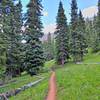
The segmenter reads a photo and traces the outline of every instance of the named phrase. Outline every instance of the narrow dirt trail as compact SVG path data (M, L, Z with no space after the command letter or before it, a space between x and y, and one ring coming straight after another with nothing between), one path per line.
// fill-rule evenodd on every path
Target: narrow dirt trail
M53 71L49 81L49 89L48 94L46 100L56 100L56 91L57 93L56 86L56 76L54 71Z

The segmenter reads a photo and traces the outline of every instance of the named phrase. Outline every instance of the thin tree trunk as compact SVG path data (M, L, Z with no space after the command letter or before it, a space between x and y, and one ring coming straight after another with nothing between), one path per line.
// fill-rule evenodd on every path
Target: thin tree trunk
M64 59L62 57L62 61L61 62L63 67L64 63Z

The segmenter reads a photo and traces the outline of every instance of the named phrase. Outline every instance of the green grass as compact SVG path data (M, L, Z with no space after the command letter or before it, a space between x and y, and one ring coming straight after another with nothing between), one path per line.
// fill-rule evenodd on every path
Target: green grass
M79 65L71 64L67 64L64 66L65 67L56 71L57 79L57 85L58 91L57 96L57 100L100 100L100 65Z
M84 57L85 61L83 62L89 63L87 62L92 63L96 63L100 62L100 54L96 53L98 54L90 54L92 53L89 54Z
M68 63L61 68L56 70L57 86L57 100L100 100L100 65L98 64L87 65L85 64L75 65L77 64ZM51 73L42 73L41 75L46 77L46 79L37 85L24 91L19 94L15 96L10 98L10 100L45 100L46 94L47 96L48 88L48 82L50 74ZM83 63L93 63L100 62L100 55L96 54L89 54L83 58L85 59ZM57 65L55 65L55 61L53 60L52 60L45 63L45 67L43 68L48 69L52 67L52 66L56 66L57 68ZM24 79L26 79L25 81L29 82L29 80L32 81L31 77L29 76L24 76L20 78L17 79L22 81L21 85L24 84ZM15 87L19 87L19 85L17 84L13 86L13 84L11 84L8 89L6 87L4 91L8 90L9 88L11 89ZM33 82L35 79L34 78L33 76ZM1 88L0 90L1 92Z
M50 68L54 66L55 64L55 60L50 60L52 61L47 61L45 64L45 68Z
M16 96L10 98L9 100L45 100L46 94L47 96L48 88L48 84L49 74L46 74L46 76L47 78L43 81L34 87L28 89L22 92Z
M35 81L40 78L36 77L37 76L31 77L29 76L31 75L23 75L23 76L12 79L16 81L17 82L14 82L7 84L3 87L0 87L0 93L3 93L8 91L13 90L20 87L33 81Z

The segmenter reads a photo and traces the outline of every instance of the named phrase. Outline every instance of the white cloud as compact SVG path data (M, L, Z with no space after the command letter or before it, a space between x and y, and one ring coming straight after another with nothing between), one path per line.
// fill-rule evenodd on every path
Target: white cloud
M44 26L43 32L46 34L48 34L50 31L50 33L54 33L56 29L56 24L51 24Z
M42 12L43 16L48 16L48 12L46 11L44 11Z
M90 18L94 16L95 14L96 16L98 11L97 6L93 6L83 9L83 11L82 12L84 17L86 18Z

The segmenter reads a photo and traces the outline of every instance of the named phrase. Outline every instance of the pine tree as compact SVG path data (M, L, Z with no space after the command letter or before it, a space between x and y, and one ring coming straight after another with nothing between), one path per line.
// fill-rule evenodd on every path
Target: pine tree
M96 37L96 32L94 26L94 22L92 20L88 19L87 18L85 22L86 28L86 32L85 36L87 43L87 44L90 49L93 45L93 41L94 42L97 36Z
M5 68L6 64L6 52L7 46L4 32L3 31L3 19L1 15L0 18L0 77L1 79L5 71L5 70L6 66Z
M20 36L22 24L21 13L22 6L20 1L18 2L20 3L15 6L14 6L13 2L9 1L8 5L11 9L11 11L9 15L9 20L10 32L7 32L7 35L8 33L10 38L9 41L9 45L10 43L7 53L7 64L6 62L7 66L7 72L8 72L14 76L16 76L16 74L20 74L20 47L21 49L20 44L21 43Z
M78 29L84 33L85 33L86 26L85 25L85 21L81 11L81 9L78 16L78 27L79 25Z
M98 12L97 17L97 21L98 31L97 29L98 32L99 42L100 44L100 0L98 0Z
M45 61L46 61L50 60L48 58L48 41L47 40L43 40L42 45L43 43L43 47L44 57Z
M51 33L48 33L47 38L47 59L50 60L52 59L52 53L51 44L52 46L51 41Z
M70 46L71 44L71 50L70 51L73 57L74 62L77 62L80 56L79 53L79 42L78 38L79 38L78 34L77 30L78 32L78 12L77 1L76 0L72 0L71 7L71 41Z
M55 57L54 44L54 37L50 35L52 34L50 33L48 33L47 36L47 40L43 40L43 46L45 59L46 60L48 61L54 59Z
M43 36L42 29L41 15L42 17L41 12L42 9L41 0L30 0L29 4L27 5L28 9L27 16L27 20L26 24L28 27L26 30L27 35L28 39L27 43L26 58L25 62L26 64L26 68L27 72L32 73L36 72L43 66L44 62L43 52L42 48L42 44L40 40L40 38Z
M0 17L1 17L2 21L2 27L3 25L2 30L3 35L4 34L2 38L4 40L4 44L6 45L5 51L5 52L6 55L7 53L8 52L10 45L11 47L11 36L10 38L11 32L12 31L11 28L12 28L11 25L11 20L13 15L12 12L14 10L10 9L13 7L13 3L11 1L7 0L3 0L1 3L1 9L2 9ZM5 56L7 59L7 56L5 55ZM8 68L7 64L6 67L7 68ZM10 69L10 68L9 67L9 69ZM4 47L5 47L5 46L4 46Z
M77 28L77 26L78 22L77 24L78 19L78 15L77 11L78 13L77 1L76 0L72 0L71 7L71 22L72 32L76 32Z
M98 11L97 18L96 27L95 28L97 29L95 29L97 33L97 35L96 39L94 43L93 50L93 52L97 52L100 51L100 0L98 0Z
M57 22L56 33L55 31L56 39L55 37L56 41L56 52L57 50L56 56L56 60L58 64L63 64L61 65L65 64L69 57L69 51L68 40L69 42L68 36L68 32L67 19L64 13L63 5L61 1L59 4L59 6L58 13L56 21Z
M79 43L79 47L80 49L79 48L80 55L80 59L78 60L82 61L83 59L84 54L88 53L87 52L87 48L88 46L87 45L85 36L86 32L85 20L84 19L81 11L79 12L78 23L78 34L79 38L78 36Z
M47 42L48 42L47 46L48 58L47 56L48 60L52 60L54 57L54 52L53 43L52 39L53 40L51 36L51 33L48 33Z
M14 26L13 24L14 30L13 29L14 33L14 38L12 46L11 50L12 48L12 53L11 51L12 55L11 53L12 57L9 59L13 59L13 65L15 68L15 76L17 74L21 74L21 70L20 72L21 68L21 64L22 66L21 61L22 58L21 57L22 52L21 51L22 47L21 46L21 28L23 24L22 19L22 5L20 0L19 1L19 3L15 6L14 7L14 22L13 20Z

